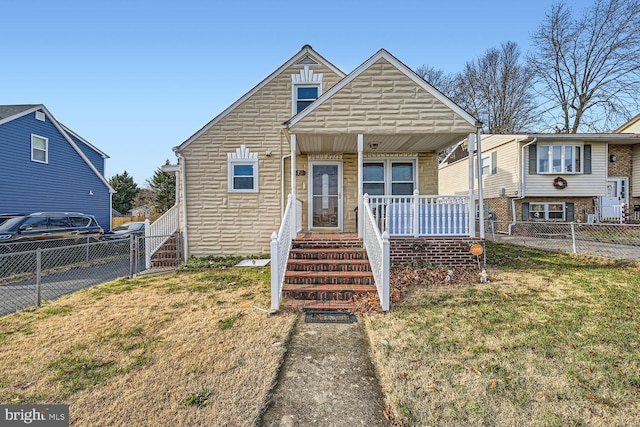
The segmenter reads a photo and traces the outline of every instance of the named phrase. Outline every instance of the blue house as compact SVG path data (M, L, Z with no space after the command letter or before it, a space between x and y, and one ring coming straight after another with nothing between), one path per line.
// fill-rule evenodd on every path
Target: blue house
M15 212L26 213L52 211L69 212L78 212L94 215L101 226L106 230L111 229L111 195L115 192L104 176L107 155L71 130L57 121L44 105L0 105L0 212Z

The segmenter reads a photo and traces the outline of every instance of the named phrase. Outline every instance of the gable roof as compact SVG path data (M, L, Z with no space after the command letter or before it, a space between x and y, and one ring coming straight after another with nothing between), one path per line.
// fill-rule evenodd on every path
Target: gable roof
M285 70L299 61L304 59L307 55L312 55L322 61L324 65L330 69L343 79L346 74L336 67L315 51L309 44L302 46L301 50L268 76L235 102L214 118L180 145L174 148L175 153L181 151L207 131L231 112L249 98L273 80Z
M311 113L335 94L381 59L385 59L410 79L468 122L474 126L479 123L479 121L442 93L399 60L384 49L380 49L377 53L372 56L347 76L320 96L317 100L312 103L307 107L284 123L283 127L289 128Z
M111 157L102 151L73 131L63 124L61 122L60 124L65 131L66 132L71 136L72 136L80 142L87 146L94 151L99 154L102 158L107 159Z
M627 129L632 127L638 123L640 123L640 113L632 118L615 130L612 132L617 133L624 133Z
M49 118L51 122L65 139L79 155L88 166L105 185L111 194L117 192L111 187L109 183L82 151L67 132L67 128L58 122L55 118L43 104L33 104L31 105L0 105L0 125L1 125L29 114L37 111L41 111ZM102 154L106 155L91 145L90 146L94 149ZM77 136L75 132L73 136Z

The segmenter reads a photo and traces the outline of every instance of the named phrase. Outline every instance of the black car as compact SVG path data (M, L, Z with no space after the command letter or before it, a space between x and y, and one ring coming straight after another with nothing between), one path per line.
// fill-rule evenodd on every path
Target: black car
M78 238L97 238L105 232L99 225L93 216L80 213L68 212L42 212L25 215L20 215L9 218L0 225L0 243L7 243L38 240L53 239Z

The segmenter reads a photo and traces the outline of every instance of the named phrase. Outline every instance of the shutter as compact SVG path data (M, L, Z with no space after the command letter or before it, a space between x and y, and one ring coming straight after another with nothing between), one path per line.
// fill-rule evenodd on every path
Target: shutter
M587 144L583 146L584 154L584 174L592 174L592 149L591 151L592 146L589 144Z
M491 174L496 174L497 172L497 152L495 151L491 153L491 165L492 169L491 170Z
M573 202L569 202L567 203L566 204L566 216L567 221L574 221L575 217L574 212L574 204Z
M523 204L522 202L522 220L524 221L528 221L529 219L529 204L528 202L524 202Z
M537 146L535 145L530 145L529 148L529 175L533 175L537 174Z

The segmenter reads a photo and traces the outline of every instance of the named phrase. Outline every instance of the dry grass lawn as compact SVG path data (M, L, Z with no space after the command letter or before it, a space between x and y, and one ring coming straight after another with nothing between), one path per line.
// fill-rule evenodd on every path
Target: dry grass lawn
M283 354L283 347L274 343L286 341L295 321L293 314L269 315L250 306L269 308L269 268L251 268L204 271L113 282L82 291L35 309L0 318L0 403L5 404L36 403L69 403L72 423L79 426L130 425L213 426L247 426L253 424L260 413Z
M489 243L487 253L492 265L489 271L491 282L487 284L435 284L407 289L401 302L395 304L390 313L368 316L365 321L387 399L397 416L398 424L416 426L625 426L640 425L640 266L636 264L555 254Z

